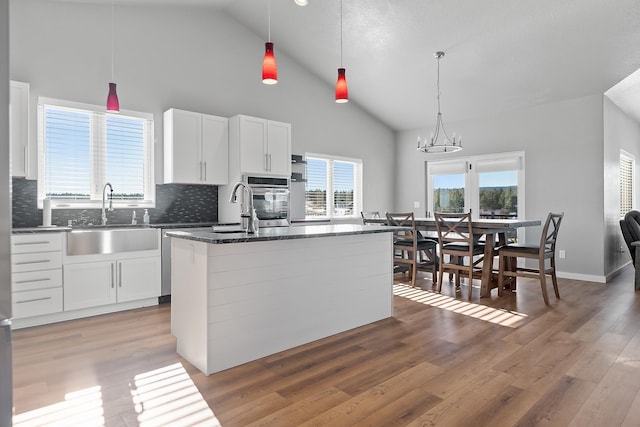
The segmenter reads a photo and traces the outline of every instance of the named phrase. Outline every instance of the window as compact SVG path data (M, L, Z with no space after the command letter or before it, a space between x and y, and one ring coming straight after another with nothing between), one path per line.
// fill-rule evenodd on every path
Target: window
M620 157L620 216L623 217L628 212L634 208L634 184L633 186L634 178L635 161L633 156L628 153L621 150Z
M362 160L348 159L312 154L306 154L307 166L306 164L307 179L305 195L305 217L317 217L334 218L359 216L362 204Z
M427 195L428 211L433 212L447 212L458 213L472 211L474 218L517 218L524 213L523 205L524 197L524 153L506 153L493 155L470 157L462 159L427 162Z
M95 208L101 206L103 186L108 182L113 186L113 205L124 207L153 207L155 202L155 190L153 176L153 116L149 114L123 111L119 114L105 113L103 107L50 99L40 98L38 108L38 137L39 157L38 204L45 198L51 199L53 207L80 208Z

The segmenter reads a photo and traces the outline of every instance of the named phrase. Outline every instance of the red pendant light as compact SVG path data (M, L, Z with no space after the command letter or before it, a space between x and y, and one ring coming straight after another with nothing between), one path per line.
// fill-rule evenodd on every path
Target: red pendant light
M273 49L273 42L265 42L265 53L263 61L262 70L262 80L264 84L275 84L278 82L277 67Z
M107 112L112 112L119 113L119 102L116 91L116 83L109 82L109 90L106 107Z
M270 34L270 0L268 2L268 42L265 43L265 53L263 61L262 70L262 80L264 84L272 85L278 83L277 66L274 54L274 45L271 41Z
M343 4L342 0L341 0L340 5L340 16L341 20L340 25L340 68L338 68L338 78L336 83L335 94L335 103L348 103L348 88L346 80L346 69L342 67L343 45Z
M348 102L348 88L345 75L346 71L345 68L338 68L338 77L336 85L335 94L335 103L344 103Z
M112 0L112 29L111 52L111 81L109 84L109 90L107 99L106 108L107 112L119 113L119 102L116 91L116 83L113 82L114 78L114 41L115 37L114 22L114 0Z

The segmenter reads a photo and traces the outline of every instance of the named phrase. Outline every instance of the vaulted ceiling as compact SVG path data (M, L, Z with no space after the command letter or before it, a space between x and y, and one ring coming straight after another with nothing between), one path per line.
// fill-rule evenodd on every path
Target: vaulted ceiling
M434 125L436 110L436 61L432 53L441 50L447 54L441 61L441 89L442 111L446 122L463 120L546 103L603 93L640 67L640 0L343 0L343 65L347 70L350 99L395 130L428 129ZM275 43L276 57L280 51L291 57L327 83L329 91L335 82L340 61L340 0L308 0L308 6L298 7L293 0L271 0L271 40ZM210 7L222 11L266 41L268 29L268 0L115 0L116 4L125 3L148 4L178 4L184 7ZM90 2L105 2L105 0L74 0Z

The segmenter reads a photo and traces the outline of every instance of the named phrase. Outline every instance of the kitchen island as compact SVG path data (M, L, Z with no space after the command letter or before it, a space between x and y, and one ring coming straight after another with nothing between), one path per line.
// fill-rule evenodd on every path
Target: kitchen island
M281 351L392 316L393 251L391 227L343 225L311 225L260 229L256 235L244 233L214 233L208 230L179 231L167 232L172 238L172 289L171 330L177 341L177 352L207 375Z

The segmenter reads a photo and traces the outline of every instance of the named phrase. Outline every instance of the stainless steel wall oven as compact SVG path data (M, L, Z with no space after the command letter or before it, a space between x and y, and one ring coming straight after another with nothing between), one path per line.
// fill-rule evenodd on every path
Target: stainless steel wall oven
M252 189L253 197L253 205L256 210L260 227L290 226L290 183L288 178L270 177L263 177L248 175L243 176L244 182Z

